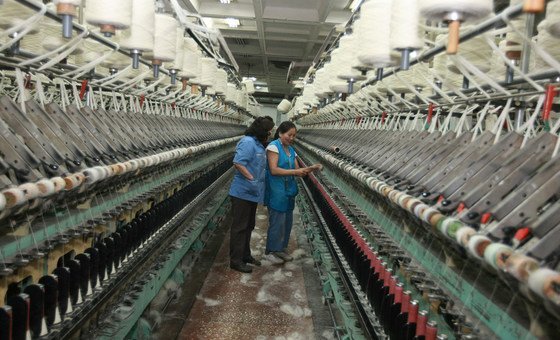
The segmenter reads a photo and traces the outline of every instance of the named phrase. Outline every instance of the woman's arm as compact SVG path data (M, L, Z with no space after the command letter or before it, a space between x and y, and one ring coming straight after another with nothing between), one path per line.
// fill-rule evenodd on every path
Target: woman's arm
M306 168L300 169L283 169L278 167L278 161L279 157L278 153L272 152L274 151L267 150L267 156L270 173L275 176L305 176L308 172Z
M249 180L253 180L254 178L252 174L250 173L246 167L240 164L234 164L234 166L245 178Z

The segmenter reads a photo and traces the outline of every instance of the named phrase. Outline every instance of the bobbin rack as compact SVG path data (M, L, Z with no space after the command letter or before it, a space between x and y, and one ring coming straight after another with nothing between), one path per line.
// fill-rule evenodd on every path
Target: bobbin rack
M557 26L560 21L559 1L512 1L508 3L487 1L369 1L362 2L343 32L318 58L307 74L302 95L296 98L289 116L302 127L298 135L298 155L310 163L321 162L327 169L305 181L320 212L331 217L323 222L327 237L338 241L341 266L347 268L348 285L355 288L353 301L361 306L359 334L377 338L453 338L552 339L558 337L560 312L560 250L558 128L560 124L557 95L560 72Z

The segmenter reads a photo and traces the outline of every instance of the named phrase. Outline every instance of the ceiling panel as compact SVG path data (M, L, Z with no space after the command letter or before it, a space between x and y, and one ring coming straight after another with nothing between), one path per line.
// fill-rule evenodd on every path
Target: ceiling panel
M292 84L287 82L288 70L291 62L305 63L312 60L335 25L345 23L350 17L349 0L232 0L230 4L221 4L219 0L181 0L187 10L201 16L213 27L221 31L239 67L240 75L246 77L256 77L258 86L266 86L270 95L283 96L295 92ZM290 79L296 79L304 74L307 66L292 68ZM224 18L234 18L240 21L239 27L229 27Z

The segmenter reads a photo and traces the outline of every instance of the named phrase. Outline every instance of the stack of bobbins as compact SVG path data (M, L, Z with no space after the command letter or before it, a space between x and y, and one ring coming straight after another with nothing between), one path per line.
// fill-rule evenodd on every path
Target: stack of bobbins
M447 54L456 54L458 51L460 25L461 21L481 18L491 13L493 9L493 0L458 0L446 2L438 0L419 0L421 14L429 19L442 21L443 20L448 22L449 32L447 50Z
M88 0L86 7L86 19L88 23L100 27L100 32L106 36L109 37L115 34L117 30L128 28L131 24L132 12L132 0L121 0L117 1L111 0Z
M560 0L554 0L548 2L546 9L546 19L548 22L547 30L553 37L560 38Z
M62 17L62 36L67 39L72 37L72 24L73 18L77 16L77 8L80 4L82 0L55 0L57 14Z

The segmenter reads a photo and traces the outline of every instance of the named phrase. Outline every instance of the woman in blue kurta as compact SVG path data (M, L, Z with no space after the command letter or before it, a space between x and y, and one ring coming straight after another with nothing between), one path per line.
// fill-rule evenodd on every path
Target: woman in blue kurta
M315 170L320 169L321 166L317 164L306 168L300 168L296 160L297 155L291 145L295 138L297 131L295 126L292 122L284 121L278 127L274 139L267 147L267 156L268 160L266 178L266 186L265 203L268 207L269 221L269 226L267 235L266 254L266 259L274 263L280 263L293 259L286 253L293 222L293 212L295 204L295 197L298 192L296 180L294 176L302 177Z
M251 234L255 226L255 216L258 203L264 203L266 157L264 144L267 142L274 124L271 117L258 117L247 130L244 137L238 142L233 162L236 170L229 192L232 202L232 211L233 219L230 231L230 268L247 273L252 272L252 268L246 264L260 265L260 261L252 257L250 249Z

